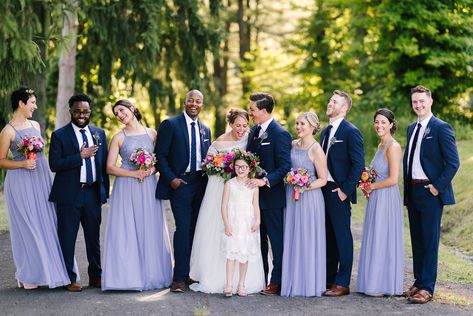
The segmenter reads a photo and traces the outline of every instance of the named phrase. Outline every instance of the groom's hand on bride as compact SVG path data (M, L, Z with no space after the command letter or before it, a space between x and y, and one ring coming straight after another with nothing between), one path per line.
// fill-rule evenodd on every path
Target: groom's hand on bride
M176 189L180 186L184 184L187 184L187 182L179 178L174 178L176 179L173 179L170 183L171 188L175 190Z
M347 196L340 188L335 188L337 189L332 190L332 192L337 192L338 196L342 202L343 201L346 200Z

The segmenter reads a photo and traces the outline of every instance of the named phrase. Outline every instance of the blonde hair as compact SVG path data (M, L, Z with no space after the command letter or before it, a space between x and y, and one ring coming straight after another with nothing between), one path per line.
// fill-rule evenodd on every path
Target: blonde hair
M352 106L352 99L350 95L346 92L341 90L334 90L333 93L335 95L337 95L343 98L344 99L347 106L347 113L349 112Z
M321 129L320 121L317 115L313 112L304 112L300 114L299 117L304 117L302 118L306 119L310 126L314 128L314 129L312 134L314 135L318 133Z

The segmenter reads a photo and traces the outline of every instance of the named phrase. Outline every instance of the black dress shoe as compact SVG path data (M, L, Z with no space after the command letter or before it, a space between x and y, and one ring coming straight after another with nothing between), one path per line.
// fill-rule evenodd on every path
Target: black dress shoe
M185 283L187 286L188 286L195 283L199 283L199 281L194 280L190 278L186 280Z
M101 288L101 277L89 277L89 287Z

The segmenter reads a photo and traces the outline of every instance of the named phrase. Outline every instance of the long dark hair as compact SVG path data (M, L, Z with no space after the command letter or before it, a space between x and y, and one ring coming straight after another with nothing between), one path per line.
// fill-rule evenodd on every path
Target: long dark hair
M375 120L377 115L381 115L387 118L389 122L393 124L393 125L390 130L391 134L394 134L397 129L397 126L396 121L394 115L394 113L390 110L386 108L379 108L375 113L373 117L373 120Z

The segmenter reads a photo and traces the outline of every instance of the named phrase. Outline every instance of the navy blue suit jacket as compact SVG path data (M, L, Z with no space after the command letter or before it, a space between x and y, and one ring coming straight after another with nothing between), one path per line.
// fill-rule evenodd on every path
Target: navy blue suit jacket
M264 135L268 137L261 137L252 143L255 127L252 128L249 134L248 140L247 150L257 154L260 159L260 166L268 173L266 176L270 185L270 189L266 186L261 187L259 192L260 208L265 209L284 208L286 205L286 196L284 186L283 179L290 170L291 166L290 152L291 148L291 135L273 119L266 130Z
M158 130L155 151L157 159L157 168L160 173L159 181L156 191L156 198L161 199L169 199L171 194L171 188L170 183L174 178L179 178L181 174L185 173L186 169L189 164L190 148L188 130L184 114L173 117L162 122ZM204 160L211 142L211 133L210 129L198 121L200 141L201 156Z
M452 127L447 123L433 116L430 120L422 136L420 151L420 162L423 170L433 185L439 192L439 199L443 205L449 205L455 203L453 190L451 182L460 165L454 133ZM407 145L403 159L404 187L404 204L407 205L408 200L407 165L409 141L411 137L417 122L416 122L407 127Z
M338 128L332 140L328 141L332 143L328 151L327 161L328 169L331 175L340 188L348 197L351 202L356 204L357 200L356 195L356 188L364 167L364 155L363 138L358 128L349 122L343 119ZM324 128L321 133L320 143L322 144L327 128Z
M71 122L65 126L53 132L51 136L49 155L49 160L50 168L55 174L54 180L51 192L49 197L49 201L62 204L72 204L80 188L80 171L82 163L82 159L80 156L80 148ZM95 156L96 182L100 185L97 185L97 193L102 203L106 203L109 193L109 178L106 172L107 146L107 140L104 130L93 126L88 125L92 135L98 134L100 138L97 152Z

